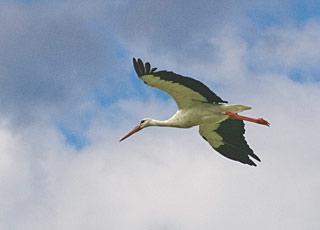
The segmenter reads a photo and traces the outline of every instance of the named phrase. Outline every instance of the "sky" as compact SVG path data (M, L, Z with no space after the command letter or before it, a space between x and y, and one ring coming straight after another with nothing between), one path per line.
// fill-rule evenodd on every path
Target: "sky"
M320 144L318 138L320 106L320 7L317 1L285 0L281 1L217 0L182 1L126 0L66 0L1 0L0 6L0 229L48 230L117 229L123 230L166 229L248 229L302 229L315 230L320 228L319 210L320 170L318 165ZM167 95L142 83L135 74L132 64L132 57L141 58L161 70L165 69L200 80L230 104L242 104L251 106L253 110L242 112L245 116L262 117L272 123L270 128L246 122L246 139L262 161L254 168L225 158L216 152L199 136L197 127L185 129L150 127L119 143L119 139L134 127L143 118L167 119L176 112L175 102Z

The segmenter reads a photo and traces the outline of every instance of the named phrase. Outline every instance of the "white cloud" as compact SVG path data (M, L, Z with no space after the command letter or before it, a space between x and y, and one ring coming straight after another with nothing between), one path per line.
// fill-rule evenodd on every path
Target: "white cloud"
M314 19L308 21L300 26L288 25L270 28L270 29L263 33L254 50L255 54L256 60L265 64L264 68L266 69L270 68L291 69L295 70L301 68L307 72L314 71L319 71L320 51L319 39L320 37L319 29L320 27L319 20Z

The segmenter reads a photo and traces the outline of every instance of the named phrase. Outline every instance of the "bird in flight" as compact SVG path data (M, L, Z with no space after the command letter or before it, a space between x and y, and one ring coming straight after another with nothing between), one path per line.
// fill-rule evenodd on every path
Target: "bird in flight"
M248 121L267 126L271 124L262 118L254 118L238 115L239 112L251 109L251 107L243 105L227 105L227 101L223 100L213 92L205 85L199 81L192 78L183 76L167 71L156 71L158 68L151 68L151 64L147 62L144 64L141 59L137 60L133 57L133 64L136 72L140 79L146 84L152 87L157 88L169 94L175 101L178 107L178 111L173 116L167 120L161 121L149 118L142 119L140 123L131 131L120 140L120 142L142 129L151 126L171 127L182 128L189 128L195 126L199 126L199 133L217 152L230 159L249 165L256 166L255 162L251 158L260 162L259 158L248 145L244 136L245 130L243 121Z

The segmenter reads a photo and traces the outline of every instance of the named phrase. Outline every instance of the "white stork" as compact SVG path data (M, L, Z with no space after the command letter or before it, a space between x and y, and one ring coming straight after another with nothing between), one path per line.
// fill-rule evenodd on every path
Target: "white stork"
M141 60L133 58L133 62L135 70L140 79L146 84L164 91L173 97L178 107L178 111L170 119L163 121L147 118L143 119L136 127L120 140L120 142L142 129L151 126L171 127L184 128L189 128L195 126L199 126L199 133L215 150L224 156L233 160L246 164L257 166L249 157L249 156L260 162L259 158L248 145L243 135L245 132L243 120L269 126L269 122L261 118L252 118L238 115L237 113L251 109L251 107L242 105L226 105L227 101L223 100L202 83L189 77L185 77L168 71L156 71L157 68L152 68L148 62L144 65Z

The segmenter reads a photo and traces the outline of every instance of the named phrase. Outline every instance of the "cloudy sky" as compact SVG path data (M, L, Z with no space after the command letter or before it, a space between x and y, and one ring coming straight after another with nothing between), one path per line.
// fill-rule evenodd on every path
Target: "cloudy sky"
M318 1L309 1L189 0L163 1L145 0L12 0L1 0L0 6L0 229L30 230L145 229L249 229L302 229L315 230L320 228L319 210L320 174L319 134L320 126L320 6ZM164 93L146 86L136 77L132 65L132 57L139 57L160 69L166 69L201 80L222 98L233 104L242 104L254 107L242 115L266 118L271 124L270 128L254 124L246 124L246 139L262 161L256 168L228 160L217 153L198 135L198 128L184 130L153 127L140 132L123 142L117 142L143 118L167 119L177 110L174 101Z

